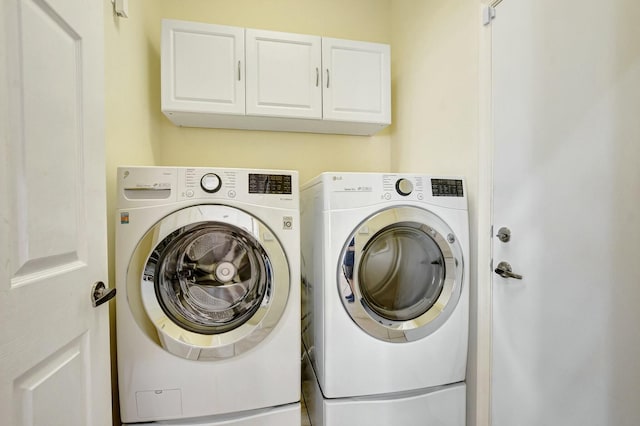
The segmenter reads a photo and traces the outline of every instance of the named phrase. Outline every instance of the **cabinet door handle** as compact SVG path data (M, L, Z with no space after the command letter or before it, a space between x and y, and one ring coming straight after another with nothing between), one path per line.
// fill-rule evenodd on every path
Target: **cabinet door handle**
M327 67L326 72L327 78L327 82L326 87L329 88L330 77L329 74L329 70Z
M320 86L319 85L319 69L320 68L316 67L316 87Z
M241 79L241 61L238 61L238 66L237 70L238 74L238 81L242 80Z

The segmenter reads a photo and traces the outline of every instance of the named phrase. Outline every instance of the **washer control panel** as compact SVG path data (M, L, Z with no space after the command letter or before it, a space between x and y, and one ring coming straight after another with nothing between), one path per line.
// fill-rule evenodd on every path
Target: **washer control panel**
M263 170L212 168L178 168L178 198L188 200L202 199L209 200L220 200L229 199L249 201L260 203L264 201L272 202L276 200L286 202L297 199L297 176L292 173L287 173L274 170Z
M256 194L292 194L292 176L284 174L275 174L253 173L249 173L248 189L249 193Z
M215 203L222 203L226 200L250 203L254 205L269 206L281 208L298 208L299 192L299 179L297 171L282 170L192 167L130 166L120 166L118 170L118 207L123 208L156 205L180 201Z
M220 198L235 198L237 194L236 186L237 178L237 172L232 170L214 170L202 168L183 168L178 170L178 182L179 190L178 194L179 198L191 199L196 198L209 198L213 197Z

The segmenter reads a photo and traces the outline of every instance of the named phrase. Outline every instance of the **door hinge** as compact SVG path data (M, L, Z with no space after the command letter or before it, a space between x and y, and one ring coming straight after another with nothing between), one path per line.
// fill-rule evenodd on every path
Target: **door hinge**
M488 6L483 9L482 15L483 25L489 25L494 18L495 20L496 14L495 7L491 6Z

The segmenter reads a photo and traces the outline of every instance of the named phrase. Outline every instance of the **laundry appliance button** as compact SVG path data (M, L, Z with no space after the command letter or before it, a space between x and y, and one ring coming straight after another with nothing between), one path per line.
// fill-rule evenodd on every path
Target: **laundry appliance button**
M399 194L403 196L407 196L411 194L413 191L413 183L407 179L403 178L402 178L397 181L395 186L396 190Z
M202 189L206 192L210 193L214 193L218 191L222 186L222 182L219 176L214 173L206 173L201 179L200 184Z

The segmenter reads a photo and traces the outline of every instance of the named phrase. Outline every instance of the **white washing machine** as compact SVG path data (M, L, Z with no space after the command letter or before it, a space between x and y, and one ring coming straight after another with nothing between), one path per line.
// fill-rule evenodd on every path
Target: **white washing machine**
M468 340L469 244L466 188L463 178L400 174L358 173L324 173L303 186L301 191L302 257L303 341L322 393L326 399L375 396L418 390L429 391L436 387L451 385L464 389ZM456 391L456 412L465 412L465 391Z
M300 421L300 376L299 209L298 176L296 171L159 167L119 167L118 172L118 206L116 230L117 346L121 417L124 423L162 421L167 425L189 424L208 425L298 425Z

